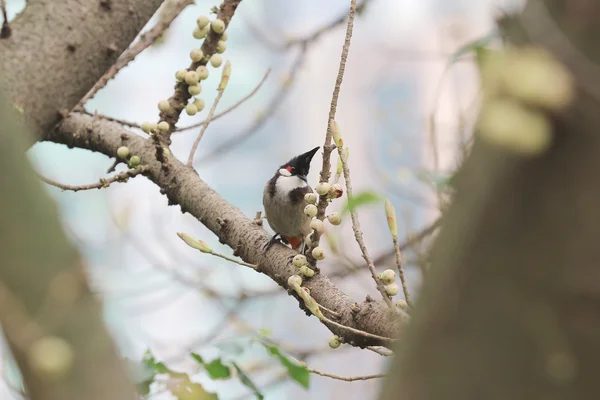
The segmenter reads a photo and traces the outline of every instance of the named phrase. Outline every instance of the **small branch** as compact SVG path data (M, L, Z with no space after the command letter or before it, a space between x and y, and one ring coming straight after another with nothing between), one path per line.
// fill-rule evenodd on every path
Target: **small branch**
M384 350L381 348L380 348L373 346L367 346L366 349L367 349L378 354L382 356L388 357L389 356L393 356L394 354L393 352Z
M325 139L323 147L323 160L320 175L320 182L328 182L331 174L331 167L330 158L333 147L331 146L332 134L329 122L335 119L337 104L345 69L346 62L352 37L354 17L356 10L356 0L351 0L345 39L343 47L337 76L331 101L329 114L327 122L327 127ZM329 203L327 199L327 195L323 196L319 196L317 218L324 221L326 209ZM316 262L311 255L311 250L319 245L320 234L314 229L311 249L308 253L312 262Z
M116 118L108 116L94 112L94 113L85 110L81 110L80 112L100 119L104 119L109 121L116 122L122 125L129 127L141 129L141 125L121 119Z
M337 318L339 318L341 316L340 313L334 311L320 304L319 303L319 307L327 312L333 316Z
M389 345L393 345L397 340L392 338L386 337L381 336L373 334L347 326L341 324L329 319L323 316L319 319L326 325L329 324L363 337L373 339L380 341Z
M357 242L374 281L375 281L377 289L381 294L388 307L395 309L390 298L387 294L384 286L380 279L377 277L377 273L373 262L368 253L368 251L364 242L363 235L357 213L355 209L350 209L350 213L352 222L352 226L355 238ZM342 147L337 147L338 151L338 155L341 159L348 200L350 202L353 196L353 191L349 167Z
M219 113L217 113L212 117L211 122L220 118L224 116L230 112L234 110L244 103L256 94L265 82L271 71L270 67L266 72L262 79L254 89L248 94L230 107ZM200 127L207 124L208 118L203 121L186 127L180 128L175 130L175 132L181 132L192 129Z
M306 55L307 47L302 45L301 50L289 72L287 82L281 86L278 92L272 98L265 111L261 112L261 116L255 120L253 124L243 131L214 148L210 153L203 158L203 161L214 160L231 150L241 143L249 138L257 132L261 128L271 115L273 115L278 108L283 102L295 80Z
M396 257L396 262L402 287L406 302L407 302L408 306L412 307L412 303L410 297L403 270L402 265L401 255L399 242L397 236L393 236L393 240Z
M135 44L127 49L117 60L115 64L103 75L83 98L79 101L78 106L83 106L89 100L113 78L118 72L132 61L143 51L154 43L167 29L176 17L189 5L193 4L194 0L171 0L167 11L160 13L161 17L160 21L151 29L147 32L141 35L139 41Z
M3 23L1 28L0 29L0 39L10 38L12 31L8 21L8 17L7 13L5 0L0 0L0 9L2 13L3 19Z
M355 381L362 381L366 380L383 378L387 376L384 374L379 374L363 376L349 377L342 376L329 373L321 371L308 367L306 367L309 372L318 375L334 379L339 380L350 382Z
M119 182L127 182L127 180L145 172L145 166L139 166L139 167L122 172L110 178L101 178L97 183L86 185L80 185L76 186L63 184L58 182L42 176L38 174L38 177L44 182L52 186L58 187L64 191L73 191L75 192L85 190L98 189L105 188L109 187L112 183Z
M244 266L251 268L255 270L257 269L257 265L244 262L244 261L234 259L219 253L217 253L213 251L214 252L206 253L218 257L219 257L228 261Z
M204 124L198 136L194 142L188 158L187 164L188 168L193 166L193 161L195 153L200 142L204 134L213 118L216 108L223 94L227 84L231 70L231 65L229 61L227 61L223 69L223 74L218 89L217 88L218 93L215 99Z

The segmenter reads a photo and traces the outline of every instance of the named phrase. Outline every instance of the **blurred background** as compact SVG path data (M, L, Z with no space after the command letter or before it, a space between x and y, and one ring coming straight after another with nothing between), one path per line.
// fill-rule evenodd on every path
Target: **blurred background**
M168 204L155 185L142 177L106 189L73 193L47 187L59 206L66 231L85 257L92 287L104 303L104 318L122 353L135 366L147 350L174 370L188 372L208 390L217 392L222 399L251 399L254 395L236 380L213 381L189 355L192 350L206 359L236 360L269 398L370 399L378 394L379 379L349 383L312 374L308 391L290 379L282 368L254 338L265 334L283 350L313 368L344 376L366 375L383 372L390 358L346 345L334 351L327 344L331 332L298 309L297 301L266 277L248 269L190 249L175 234L182 231L208 242L216 251L232 255L198 220ZM493 37L495 15L519 7L520 2L508 0L358 0L366 5L357 17L336 115L350 153L349 163L356 193L372 192L393 202L398 214L401 240L434 222L444 204L444 184L468 142L477 107L478 77L471 55L460 51L468 42ZM223 59L232 61L232 75L218 110L223 110L251 92L269 68L273 70L257 94L235 110L210 125L198 151L194 165L202 178L228 201L252 218L262 207L262 188L281 163L324 142L330 103L345 33L348 0L304 1L259 0L242 2L229 28L228 47ZM195 20L218 4L198 0L176 19L161 40L142 53L86 105L88 111L136 123L158 120L157 102L172 95L175 71L189 65L189 51L201 43L192 37ZM367 295L378 296L353 235L348 215L338 228L327 224L326 257L320 268L345 292L359 302ZM72 185L96 182L113 162L101 155L49 143L38 143L28 154L42 175ZM366 243L380 271L395 264L382 202L359 208ZM404 252L404 266L413 296L418 296L420 273L428 240ZM202 86L206 109L194 116L182 115L180 128L204 120L215 96L220 72L210 67L211 76ZM18 376L4 350L4 384L0 385L0 399L19 399L11 387L18 386ZM200 128L174 134L172 153L184 160ZM319 152L313 161L309 182L315 186L322 159ZM23 0L6 0L10 19L24 7ZM312 40L302 41L337 20L341 21ZM174 398L157 388L152 399ZM336 200L328 211L341 210L345 201ZM157 14L145 29L152 28L158 19Z

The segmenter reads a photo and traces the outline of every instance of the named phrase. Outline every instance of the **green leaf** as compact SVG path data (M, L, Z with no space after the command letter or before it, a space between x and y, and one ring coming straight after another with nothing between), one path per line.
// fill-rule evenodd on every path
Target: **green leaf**
M265 396L261 393L259 389L243 370L234 362L232 362L233 367L235 368L238 374L240 380L242 384L243 384L250 389L257 398L259 400L263 400Z
M276 345L261 341L261 343L267 350L271 356L278 358L280 362L287 370L290 377L299 384L305 388L309 388L310 374L308 369L304 366L292 361L288 357L284 355Z
M170 371L165 365L164 363L156 361L156 360L149 350L145 353L143 360L142 361L143 365L149 368L157 373L169 373Z
M258 333L259 333L260 336L264 336L266 337L271 336L272 333L271 330L265 329L259 329Z
M460 47L452 54L448 64L452 64L457 61L463 56L474 52L476 55L480 54L479 52L490 44L493 40L497 38L498 33L497 31L493 31L488 34L475 40L471 41Z
M366 191L358 194L349 199L342 210L342 214L352 211L361 206L377 203L383 201L383 200L380 196L373 192Z
M206 363L200 355L192 352L191 354L192 358L202 365L212 379L227 379L231 377L231 373L230 368L222 363L221 358L217 358L209 363Z

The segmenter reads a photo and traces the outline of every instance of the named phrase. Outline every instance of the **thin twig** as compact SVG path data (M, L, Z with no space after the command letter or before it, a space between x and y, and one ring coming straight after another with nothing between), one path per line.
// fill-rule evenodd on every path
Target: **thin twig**
M394 235L393 240L394 248L396 256L396 262L403 291L407 304L412 307L412 302L411 302L409 293L402 265L401 253L399 244L398 237Z
M188 158L187 166L192 168L194 156L198 146L204 134L213 118L216 108L222 96L227 85L227 82L229 78L228 74L229 74L231 69L229 60L227 61L223 70L223 75L220 82L218 89L217 88L218 93L215 99L204 124L198 136L194 142Z
M244 262L244 261L237 260L224 255L213 251L213 252L207 254L210 254L214 256L219 257L228 261L244 266L251 268L255 270L257 269L257 265Z
M331 102L323 150L323 160L320 175L320 182L328 182L331 174L331 167L330 158L333 148L331 145L332 134L329 121L335 120L338 99L344 74L347 59L352 36L354 18L356 10L356 0L351 0L345 39L343 47L337 76ZM326 195L319 197L317 218L324 221L326 209L329 203ZM313 229L312 238L312 244L309 253L310 261L316 263L312 256L312 250L319 245L320 233Z
M338 323L323 316L319 319L325 324L329 324L337 327L342 329L367 338L378 340L385 343L390 344L390 345L395 343L397 339L386 337L381 336L360 330Z
M8 19L5 0L0 0L0 8L2 13L3 19L3 23L1 28L0 29L0 38L2 39L9 38L11 35L12 31L9 24Z
M390 308L394 309L394 306L390 298L386 293L384 285L378 277L373 261L370 257L364 241L362 232L356 209L351 208L350 213L354 235L361 251L364 259L371 273L372 277L376 284L377 289L381 294L385 302ZM349 204L352 201L353 193L349 167L342 147L337 147L338 151L338 155L341 159L346 187L346 192Z
M260 113L260 117L255 119L254 123L242 132L218 145L208 154L203 158L203 162L219 159L224 154L231 150L235 147L255 134L275 112L279 108L283 102L299 72L306 55L307 46L303 45L288 74L288 78L271 100L264 111Z
M145 172L146 166L139 166L139 167L122 172L110 178L102 178L96 183L85 185L79 185L75 186L71 185L63 184L45 177L38 174L39 178L44 182L48 184L59 188L65 191L73 191L75 192L85 190L108 188L112 183L119 182L126 182L127 180Z
M386 357L394 355L394 353L393 352L388 350L386 351L385 351L381 348L380 348L373 346L368 346L365 348L380 355Z
M244 103L256 94L262 86L272 70L269 68L261 80L255 88L249 93L247 95L231 106L223 111L214 115L211 122L218 119L223 116L234 110ZM208 118L203 121L198 123L193 124L189 126L176 129L175 132L181 132L189 130L200 127L207 124Z
M115 63L94 85L90 90L80 101L77 105L82 106L89 100L102 88L123 68L136 58L136 56L154 43L166 30L177 16L189 5L193 4L194 0L171 0L168 11L160 14L161 18L153 28L141 35L139 41L129 48L119 57Z
M341 317L341 314L330 309L326 307L321 304L319 304L319 307L327 312L333 316L337 318Z
M141 125L132 122L117 118L104 115L105 114L99 114L96 112L93 113L85 110L79 110L81 113L92 116L96 118L103 119L121 124L122 125L129 127L141 129Z
M378 374L363 376L347 377L333 374L321 371L308 367L306 367L309 372L318 375L334 379L339 380L350 382L355 381L362 381L366 380L383 378L387 376L384 374Z

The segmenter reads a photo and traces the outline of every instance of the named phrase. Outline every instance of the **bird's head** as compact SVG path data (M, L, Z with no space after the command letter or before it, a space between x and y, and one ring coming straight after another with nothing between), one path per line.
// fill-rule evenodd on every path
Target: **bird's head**
M317 146L317 147L307 152L293 158L286 163L281 166L278 171L279 175L284 176L296 176L305 181L306 181L310 168L310 164L313 157L317 151L321 147Z

